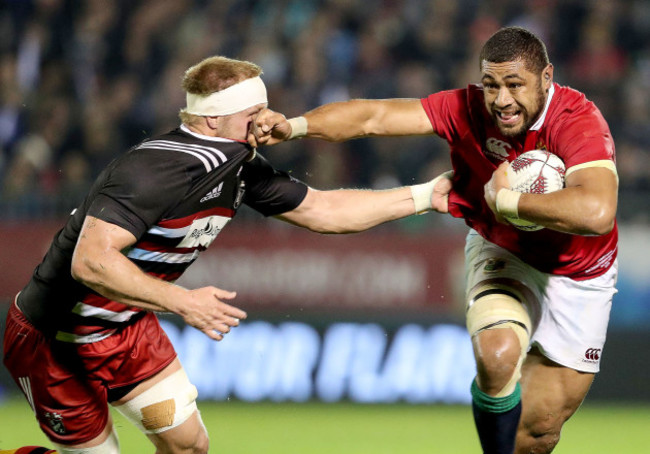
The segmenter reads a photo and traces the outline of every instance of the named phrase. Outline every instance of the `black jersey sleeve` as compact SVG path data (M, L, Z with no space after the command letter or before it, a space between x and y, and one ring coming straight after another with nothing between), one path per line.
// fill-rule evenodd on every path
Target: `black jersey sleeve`
M181 200L188 190L189 178L183 168L154 152L146 150L135 150L113 162L105 172L104 178L88 209L87 214L124 228L139 238Z
M281 214L292 210L298 206L305 198L308 188L306 184L285 172L277 170L264 157L257 153L256 157L251 161L245 164L242 173L242 179L245 184L245 193L243 202L265 216L271 216Z

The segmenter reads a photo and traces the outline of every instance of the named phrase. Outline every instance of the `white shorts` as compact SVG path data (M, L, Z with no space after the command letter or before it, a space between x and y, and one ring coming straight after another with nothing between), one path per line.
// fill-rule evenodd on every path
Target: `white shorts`
M482 281L503 278L515 280L527 287L538 301L526 301L525 303L534 325L530 346L537 346L546 357L563 366L580 371L594 373L598 372L606 335L613 295L617 292L616 287L618 263L614 263L606 273L590 280L578 281L562 276L543 273L528 265L504 249L485 240L476 231L471 230L466 239L465 254L465 269L467 292Z

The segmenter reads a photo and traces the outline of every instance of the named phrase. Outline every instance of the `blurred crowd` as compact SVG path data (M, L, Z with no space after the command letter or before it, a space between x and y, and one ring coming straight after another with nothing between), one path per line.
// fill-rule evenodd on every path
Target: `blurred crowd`
M180 83L184 70L208 56L217 54L252 61L262 66L272 108L292 117L323 103L352 98L423 97L438 90L460 87L479 81L478 51L485 40L502 25L521 25L537 33L546 42L555 70L555 81L584 91L600 108L609 123L616 141L621 191L619 217L626 222L650 222L650 2L644 0L198 0L3 0L0 7L0 220L63 216L79 203L95 176L110 160L145 138L178 126L178 112L185 102ZM430 137L361 139L339 145L310 139L295 141L264 150L273 163L317 188L346 187L385 187L423 182L450 167L446 142Z

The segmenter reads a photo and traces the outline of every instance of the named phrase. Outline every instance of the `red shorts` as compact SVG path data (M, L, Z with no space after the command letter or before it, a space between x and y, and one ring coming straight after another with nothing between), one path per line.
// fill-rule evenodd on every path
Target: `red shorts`
M4 338L4 363L34 410L42 431L55 443L71 445L87 442L98 436L106 426L109 416L107 390L138 383L158 373L175 359L176 354L172 345L153 313L147 313L143 318L101 341L87 344L76 344L60 342L46 337L31 325L14 303L9 310Z

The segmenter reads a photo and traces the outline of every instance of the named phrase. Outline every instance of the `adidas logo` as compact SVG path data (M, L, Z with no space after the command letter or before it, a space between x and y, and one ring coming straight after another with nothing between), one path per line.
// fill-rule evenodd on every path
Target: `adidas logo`
M200 203L202 203L215 198L219 197L221 194L223 186L223 182L220 183L220 184L209 192L202 198L200 199Z

